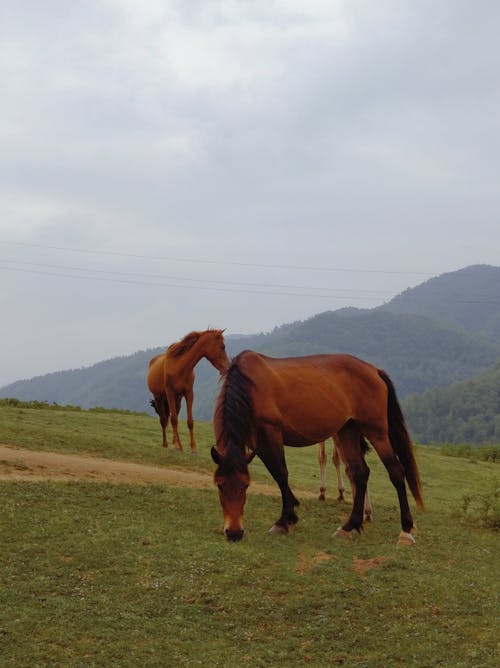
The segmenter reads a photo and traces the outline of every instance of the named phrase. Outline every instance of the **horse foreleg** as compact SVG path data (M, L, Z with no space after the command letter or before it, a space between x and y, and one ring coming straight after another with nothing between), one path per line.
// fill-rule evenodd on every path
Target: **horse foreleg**
M295 511L295 507L299 505L299 501L294 495L291 490L288 483L288 472L285 459L283 441L279 431L270 427L262 430L259 436L258 441L257 454L279 486L282 498L282 510L281 515L271 528L270 533L287 533L289 525L295 525L298 521L298 517Z
M187 425L189 430L190 438L191 454L197 454L197 448L194 433L194 422L192 410L194 394L192 390L186 394L187 418Z
M320 470L320 489L319 500L325 500L326 484L326 457L325 442L321 441L318 445L319 446L318 455L318 459Z

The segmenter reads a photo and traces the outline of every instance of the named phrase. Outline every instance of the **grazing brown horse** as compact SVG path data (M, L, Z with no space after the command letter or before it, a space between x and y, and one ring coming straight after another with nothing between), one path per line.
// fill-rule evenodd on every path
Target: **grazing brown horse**
M209 329L201 332L194 331L187 335L180 341L169 346L166 352L155 357L150 361L147 377L147 385L154 398L151 403L159 417L162 430L163 447L167 447L166 428L170 417L173 433L173 448L183 451L178 432L178 415L182 398L186 400L187 412L187 423L190 434L190 442L192 454L196 452L196 447L192 409L193 399L194 367L204 356L222 374L226 371L230 363L226 353L223 334L223 330Z
M255 455L259 456L279 486L282 498L282 512L270 531L285 534L289 527L299 521L294 508L300 504L289 487L283 445L300 447L315 444L337 434L340 454L355 488L352 511L348 520L335 534L349 537L353 530L361 531L363 520L363 507L369 472L360 443L361 435L365 436L381 458L398 495L402 528L399 543L412 544L414 525L408 502L405 478L418 505L423 507L420 480L411 442L392 382L385 372L364 361L348 355L319 355L280 359L268 357L252 351L244 351L234 359L226 374L215 408L214 421L216 445L210 452L217 466L214 476L224 516L225 536L235 542L243 537L243 515L247 489L250 482L248 464Z
M338 436L333 434L332 462L335 468L337 476L338 496L337 501L345 501L345 490L341 470L341 462L339 454ZM318 460L320 468L320 489L319 500L325 500L326 486L326 470L327 458L325 441L321 441L318 445ZM364 521L373 521L373 510L369 498L368 489L367 487L364 503ZM363 455L368 451L368 446L363 436L360 436L360 445ZM350 479L353 500L355 496L354 482Z

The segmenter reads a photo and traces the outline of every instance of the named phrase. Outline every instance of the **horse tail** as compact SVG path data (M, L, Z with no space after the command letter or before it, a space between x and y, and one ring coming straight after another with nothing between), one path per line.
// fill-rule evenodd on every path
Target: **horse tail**
M253 381L243 372L239 364L238 356L234 359L225 375L223 387L215 409L214 420L219 426L220 434L226 444L229 454L236 455L240 453L244 454L254 433L254 413L251 398L251 390L254 385Z
M405 420L399 403L393 383L385 371L379 370L379 375L386 385L388 389L388 414L389 436L390 442L393 449L403 466L408 484L415 500L418 506L424 508L422 493L420 476L414 454L412 442L406 426Z

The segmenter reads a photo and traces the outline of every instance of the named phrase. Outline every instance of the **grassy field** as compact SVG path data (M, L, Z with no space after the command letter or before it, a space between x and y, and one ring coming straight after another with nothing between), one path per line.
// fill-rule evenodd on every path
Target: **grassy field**
M419 447L417 451L427 510L415 513L418 526L417 544L411 548L396 547L399 525L396 495L375 453L369 453L371 495L376 517L358 539L348 542L332 536L349 507L334 500L334 474L328 470L328 500L322 503L313 498L302 499L299 524L286 538L266 533L279 513L279 498L249 494L245 515L246 537L240 544L227 544L221 533L222 518L216 491L103 483L1 482L0 623L0 666L337 666L382 667L394 665L480 667L499 666L498 533L498 464L444 456L434 449ZM2 405L0 409L0 442L33 449L95 455L150 464L212 472L209 448L213 441L211 426L198 424L199 457L162 450L158 421L145 415L21 408ZM317 449L287 450L292 488L318 492ZM255 460L250 467L254 479L270 481L262 465Z

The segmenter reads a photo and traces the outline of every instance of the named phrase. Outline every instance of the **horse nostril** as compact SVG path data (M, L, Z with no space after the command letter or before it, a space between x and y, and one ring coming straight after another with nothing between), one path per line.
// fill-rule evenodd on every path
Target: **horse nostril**
M225 529L225 533L227 540L234 542L240 541L243 538L244 532L243 528L235 531L232 531L228 529Z

